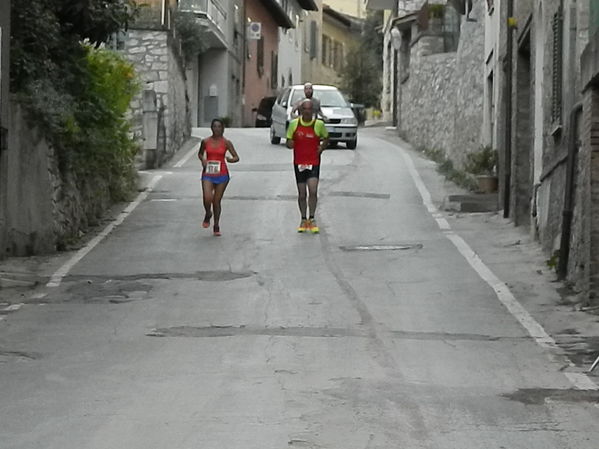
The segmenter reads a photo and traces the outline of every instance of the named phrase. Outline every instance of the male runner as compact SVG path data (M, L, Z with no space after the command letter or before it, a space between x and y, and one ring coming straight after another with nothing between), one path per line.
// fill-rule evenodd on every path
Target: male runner
M297 229L298 232L307 232L318 233L319 229L314 218L317 204L317 194L319 179L321 154L329 143L328 133L322 120L313 117L313 100L305 99L300 106L301 116L291 121L288 127L286 144L288 148L293 149L294 159L294 169L298 192L298 204L301 216L301 222ZM306 214L309 208L309 215Z
M297 115L301 114L300 106L304 100L308 99L312 100L313 104L313 110L315 113L316 118L320 118L323 120L327 120L327 118L322 111L320 101L319 99L313 96L314 91L312 83L306 82L304 85L304 93L305 97L297 101L294 105L291 112L291 116L294 117Z

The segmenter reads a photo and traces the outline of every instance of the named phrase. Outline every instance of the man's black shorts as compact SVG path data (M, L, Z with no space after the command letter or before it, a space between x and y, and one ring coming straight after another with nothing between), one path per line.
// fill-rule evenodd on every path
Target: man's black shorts
M301 171L299 169L299 165L295 164L294 165L295 177L297 183L306 183L309 178L319 178L320 170L320 165L313 165L311 169L305 169Z

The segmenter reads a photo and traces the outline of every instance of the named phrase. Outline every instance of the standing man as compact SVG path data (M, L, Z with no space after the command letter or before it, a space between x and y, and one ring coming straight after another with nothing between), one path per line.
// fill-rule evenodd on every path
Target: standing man
M322 113L321 107L320 100L313 96L313 85L307 81L304 85L304 91L305 97L302 99L296 102L291 111L291 116L294 116L296 114L301 114L300 106L304 100L308 99L312 100L313 105L313 109L316 115L316 118L320 117L323 120L327 120L326 116Z
M301 218L301 222L297 229L298 232L307 232L318 233L319 229L314 218L317 204L317 195L319 179L321 154L329 143L328 132L323 121L314 117L314 107L313 100L304 99L299 108L301 115L290 122L287 131L286 144L288 148L293 149L294 161L294 169L298 192L298 202ZM309 215L306 214L309 208Z

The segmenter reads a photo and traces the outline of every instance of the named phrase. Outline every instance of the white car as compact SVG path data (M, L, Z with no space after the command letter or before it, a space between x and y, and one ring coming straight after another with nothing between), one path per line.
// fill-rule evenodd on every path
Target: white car
M313 85L313 97L318 98L321 104L321 109L326 118L325 125L329 133L330 143L334 145L340 142L344 142L348 149L355 149L357 145L357 134L358 122L349 104L338 89L334 86L322 85ZM270 140L272 144L279 144L282 138L286 138L287 126L292 119L291 112L294 104L305 97L303 84L285 87L277 98L272 109L270 133Z

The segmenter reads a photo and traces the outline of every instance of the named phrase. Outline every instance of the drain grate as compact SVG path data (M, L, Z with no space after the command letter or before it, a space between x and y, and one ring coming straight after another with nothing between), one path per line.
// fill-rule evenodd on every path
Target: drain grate
M382 244L364 245L340 246L340 249L344 251L382 251L415 250L419 250L423 248L423 244L419 243L410 243L406 244L392 244L380 245Z

